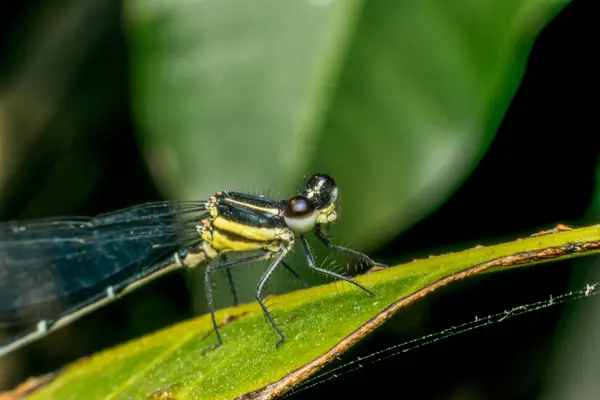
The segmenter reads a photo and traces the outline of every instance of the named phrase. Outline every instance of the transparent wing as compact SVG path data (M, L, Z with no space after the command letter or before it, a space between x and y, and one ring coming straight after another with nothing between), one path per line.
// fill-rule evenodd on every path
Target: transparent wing
M0 223L0 327L12 338L14 328L32 324L42 320L53 320L102 296L107 287L134 281L147 275L157 268L156 263L172 254L178 248L201 240L195 228L206 215L205 202L158 202L141 205L94 217L56 218Z

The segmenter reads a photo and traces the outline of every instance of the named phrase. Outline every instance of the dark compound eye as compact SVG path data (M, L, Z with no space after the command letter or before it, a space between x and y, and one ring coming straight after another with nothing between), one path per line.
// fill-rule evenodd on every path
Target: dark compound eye
M306 232L311 230L315 226L318 213L314 204L309 198L299 195L287 201L283 213L284 219L287 225L293 230L299 232Z
M294 197L287 201L284 210L284 216L287 217L294 218L303 217L309 214L314 212L316 208L313 202L309 199L304 196L299 195L299 196Z
M331 176L321 173L317 174L314 174L307 182L306 187L320 188L321 187L334 187L336 186L335 182Z
M304 190L302 194L312 200L315 204L317 209L324 209L337 201L338 191L335 181L330 176L320 173L310 177L306 183Z

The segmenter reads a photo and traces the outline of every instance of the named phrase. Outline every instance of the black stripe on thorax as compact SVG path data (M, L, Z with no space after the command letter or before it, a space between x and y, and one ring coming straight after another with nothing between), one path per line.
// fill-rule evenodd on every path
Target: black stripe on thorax
M262 197L253 196L241 193L233 192L221 192L216 195L214 204L219 215L236 222L254 227L269 228L284 228L286 225L281 215L282 215L285 201L276 201Z

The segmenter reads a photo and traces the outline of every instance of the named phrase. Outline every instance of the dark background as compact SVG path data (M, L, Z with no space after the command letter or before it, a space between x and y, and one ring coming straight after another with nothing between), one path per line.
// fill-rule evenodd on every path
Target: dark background
M598 222L590 208L596 188L598 155L600 150L593 92L597 86L598 62L592 49L596 47L590 2L575 1L559 14L541 33L532 50L524 77L489 150L474 172L456 193L440 208L381 251L384 256L393 257L399 254L406 260L480 244L489 244L524 236L562 223L578 225ZM378 363L298 394L295 398L312 398L327 392L328 396L356 398L357 393L388 398L481 399L533 399L541 397L551 378L557 349L567 329L559 323L565 317L567 326L580 300L533 313L438 342ZM384 330L344 358L345 362L415 338L414 330L402 337L398 327L412 324L421 311L429 313L428 323L422 325L424 335L508 309L518 305L545 299L596 282L593 277L598 264L595 259L560 262L476 278L446 288L397 316L391 324L397 328ZM570 397L555 398L597 398L597 391Z
M580 225L596 222L590 208L594 196L599 147L595 113L598 64L591 1L575 0L544 29L533 48L522 83L505 116L490 149L466 182L443 206L374 255L378 258L396 263L477 244L489 244L524 236L560 223ZM3 145L16 149L0 193L0 220L67 214L91 215L160 198L138 152L129 105L127 47L119 27L120 2L112 1L103 7L103 24L88 24L84 27L91 38L84 49L70 48L81 61L67 67L59 62L28 66L29 83L22 85L16 95L42 104L40 115L27 117L23 108L11 108L11 120L24 134L16 138L4 138ZM412 397L444 399L538 399L549 381L562 334L560 321L585 301L576 301L453 337L363 369L294 396L298 398L356 398L358 393L380 397ZM396 316L393 322L344 357L343 362L422 335L525 303L544 299L586 284L595 268L594 259L556 263L480 277L448 287ZM177 274L158 281L10 356L11 368L2 369L4 388L12 387L26 377L49 371L97 350L191 316L190 303L183 277ZM26 54L19 53L19 41L31 28L29 23L42 13L33 2L14 2L0 7L0 54L13 56L0 63L0 88L23 71ZM44 93L52 93L53 87L37 87L35 77L47 73L68 75L69 89L59 97L60 102L44 103ZM401 327L416 323L420 328L407 331ZM87 169L77 168L85 158ZM32 138L27 132L43 132ZM428 313L426 321L418 315ZM161 318L144 318L151 314Z

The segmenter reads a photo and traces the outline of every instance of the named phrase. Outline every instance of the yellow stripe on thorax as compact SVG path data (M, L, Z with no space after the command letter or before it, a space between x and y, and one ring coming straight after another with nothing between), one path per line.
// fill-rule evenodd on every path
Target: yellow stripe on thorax
M255 241L270 241L284 239L282 236L286 230L285 228L276 228L254 227L235 222L227 219L222 216L218 216L211 222L216 229L233 233L244 238Z
M242 205L243 206L253 210L266 212L274 215L278 215L281 211L277 208L270 208L262 207L248 203L235 200L234 200L230 198L227 198L223 200L225 201L234 204Z
M279 251L284 247L289 246L292 242L284 240L273 240L265 241L251 240L241 237L234 233L217 229L210 221L204 221L201 231L201 236L203 240L203 248L208 257L213 258L217 257L219 253L263 250L272 251Z
M273 246L273 244L277 247L276 242L265 242L255 241L237 240L233 237L229 236L225 233L220 232L217 230L212 233L212 239L211 246L220 253L235 251L252 251L266 249Z

